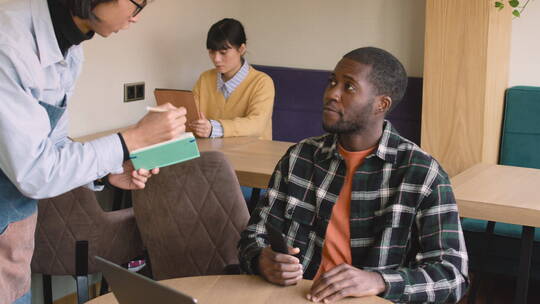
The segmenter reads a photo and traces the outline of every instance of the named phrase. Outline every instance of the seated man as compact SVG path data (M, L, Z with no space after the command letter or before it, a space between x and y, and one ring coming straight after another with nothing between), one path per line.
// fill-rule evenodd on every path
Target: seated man
M257 206L239 243L239 257L243 268L250 273L258 273L270 282L282 285L292 285L302 278L315 280L307 297L314 302L332 302L344 297L356 297L378 295L394 302L458 302L468 287L467 270L468 259L456 204L447 174L433 158L410 141L400 136L385 116L403 96L407 85L407 76L402 64L385 50L369 47L357 49L345 55L337 65L329 80L324 96L323 127L330 134L306 139L290 148L277 165L266 194ZM289 248L289 254L276 253L270 249L265 227L266 223L284 232Z

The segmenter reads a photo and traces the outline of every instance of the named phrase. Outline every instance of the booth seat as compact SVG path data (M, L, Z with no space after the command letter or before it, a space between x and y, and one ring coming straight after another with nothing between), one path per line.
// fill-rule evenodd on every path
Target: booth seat
M274 140L296 142L308 137L322 135L324 132L322 128L322 114L323 94L331 72L326 70L304 69L297 68L254 65L255 68L269 75L274 81L276 92L272 119ZM409 77L407 90L403 99L393 111L389 113L387 117L402 135L420 145L420 138L422 99L422 78Z

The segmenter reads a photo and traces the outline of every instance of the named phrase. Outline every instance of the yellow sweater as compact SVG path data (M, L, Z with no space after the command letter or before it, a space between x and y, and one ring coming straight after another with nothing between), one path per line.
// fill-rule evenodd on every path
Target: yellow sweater
M206 118L219 121L223 127L224 137L245 136L257 136L262 139L272 140L272 115L275 92L273 81L268 75L255 69L250 66L249 72L245 79L238 85L228 99L225 99L223 95L217 88L217 71L213 69L207 71L202 74L193 88L193 93L200 111L204 114Z

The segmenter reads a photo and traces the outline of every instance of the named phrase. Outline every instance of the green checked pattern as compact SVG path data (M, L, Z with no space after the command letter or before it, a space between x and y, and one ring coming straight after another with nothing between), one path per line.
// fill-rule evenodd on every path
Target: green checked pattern
M386 293L379 295L395 302L428 302L455 303L462 297L467 288L468 259L457 208L448 176L435 160L413 143L400 136L387 120L378 147L356 171L352 186L350 223L353 266L366 270L380 272L387 285ZM303 278L312 279L319 268L326 230L333 207L338 198L346 173L345 162L337 150L337 135L329 134L306 139L290 148L277 165L269 184L268 190L255 209L248 226L242 233L239 245L239 257L243 268L250 273L257 273L256 267L252 264L262 249L268 245L265 228L266 222L280 228L287 237L288 244L301 250L300 259L305 270Z

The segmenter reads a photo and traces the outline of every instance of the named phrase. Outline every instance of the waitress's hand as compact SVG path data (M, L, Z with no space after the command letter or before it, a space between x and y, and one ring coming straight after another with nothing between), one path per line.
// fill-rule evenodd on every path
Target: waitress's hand
M132 163L128 159L123 165L124 172L120 174L109 174L108 179L109 183L116 187L126 190L135 190L144 189L147 181L151 176L159 173L159 168L156 168L149 171L145 169L134 170Z
M206 119L206 118L202 112L200 112L201 119L194 121L192 121L189 125L193 132L197 137L206 138L210 137L212 130L212 126L210 122L210 120Z
M141 148L176 138L181 134L185 132L186 114L186 109L182 107L177 108L168 103L155 108L162 111L160 112L150 111L136 124L121 132L127 147L130 152Z

